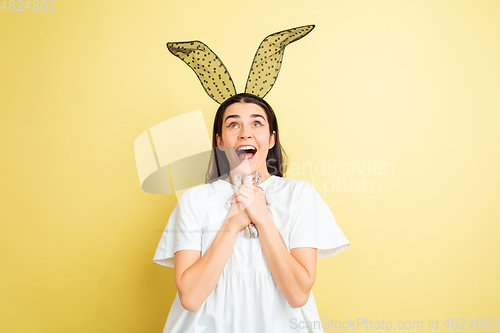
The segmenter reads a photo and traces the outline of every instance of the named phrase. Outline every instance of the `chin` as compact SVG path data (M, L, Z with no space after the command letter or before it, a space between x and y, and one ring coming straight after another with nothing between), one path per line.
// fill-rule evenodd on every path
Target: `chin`
M240 167L238 167L234 169L233 170L234 173L245 174L250 174L254 172L255 171L254 168L244 167L238 166Z

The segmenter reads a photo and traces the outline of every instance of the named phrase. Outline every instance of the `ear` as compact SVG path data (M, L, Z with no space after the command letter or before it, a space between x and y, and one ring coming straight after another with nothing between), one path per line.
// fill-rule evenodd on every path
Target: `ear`
M236 94L236 90L230 75L225 66L217 55L205 44L199 41L188 41L184 42L167 43L168 50L174 55L182 60L195 72L207 94L215 101L220 104L228 98Z
M284 51L287 45L300 39L312 31L315 25L307 25L286 30L275 33L268 36L262 41L254 57L245 88L245 93L250 93L259 97L264 98L272 88L276 80L281 67Z
M274 130L273 133L270 137L270 147L269 149L273 148L275 144L276 134L276 133Z
M224 151L223 143L221 138L220 138L218 134L216 134L216 138L217 146L221 151Z

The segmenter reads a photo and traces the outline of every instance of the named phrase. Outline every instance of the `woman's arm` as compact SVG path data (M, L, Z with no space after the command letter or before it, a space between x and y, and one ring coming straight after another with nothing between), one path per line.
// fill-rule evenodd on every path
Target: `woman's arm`
M250 223L250 219L245 211L240 209L238 204L234 203L229 212L228 217L214 239L211 245L202 257L200 251L192 250L183 250L177 251L174 255L175 281L179 294L179 298L182 305L186 310L196 312L210 294L215 288L233 249L238 232L240 231Z
M291 249L290 254L270 216L268 221L259 223L258 228L262 249L274 279L283 293L289 304L292 308L296 308L304 306L308 300L316 275L316 268L317 248L297 248Z

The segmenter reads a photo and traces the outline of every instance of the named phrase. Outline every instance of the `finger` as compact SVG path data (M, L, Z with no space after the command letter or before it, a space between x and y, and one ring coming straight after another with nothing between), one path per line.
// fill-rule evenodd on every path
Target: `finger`
M242 194L238 194L237 196L239 205L240 204L243 204L247 202L247 198Z
M251 185L254 183L252 182L248 182L250 183L245 183L240 186L238 190L240 190L246 188L251 188Z
M236 207L237 212L240 213L242 210L241 206L240 208L240 203L238 198L236 194L233 196L235 197L234 204Z
M255 183L254 181L250 181L252 182L245 183L244 186L250 189L251 188L252 188Z
M253 192L254 191L258 188L262 190L263 192L263 189L254 182L249 183L243 184L246 186L241 188L243 188Z
M248 185L246 184L250 184L254 183L253 179L252 181L245 183L242 184L238 186L238 189L241 189L241 187L246 186Z
M232 212L233 210L233 215L235 215L240 213L244 210L243 209L237 199L235 197L233 204L233 206L231 206Z
M243 198L250 200L253 199L254 195L253 189L251 190L246 189L242 191L237 192L238 200L241 200Z
M240 192L249 193L253 192L253 185L249 183L247 183L243 185L239 190Z
M245 209L251 204L252 200L245 197L241 195L239 195L238 199L242 209L244 210Z

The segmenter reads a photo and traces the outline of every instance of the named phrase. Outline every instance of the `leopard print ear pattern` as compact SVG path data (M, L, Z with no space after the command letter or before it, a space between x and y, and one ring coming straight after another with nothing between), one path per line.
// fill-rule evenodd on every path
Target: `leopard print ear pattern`
M264 98L272 88L278 76L280 70L285 49L287 45L300 39L305 36L314 29L315 25L307 25L286 30L275 33L268 36L262 41L255 55L246 84L245 92Z
M237 174L234 178L235 184L239 188L244 184L249 182L254 181L256 185L261 183L262 176L260 172L257 171L250 175ZM244 230L244 237L248 239L253 238L258 238L258 231L256 226L251 222ZM232 196L226 201L225 205L226 209L230 209L234 201L234 196ZM268 205L271 203L266 195L266 204Z
M167 43L168 50L174 55L182 60L195 72L207 94L215 101L220 104L230 97L236 94L236 89L227 69L218 56L205 44L199 41L188 41L182 42Z

